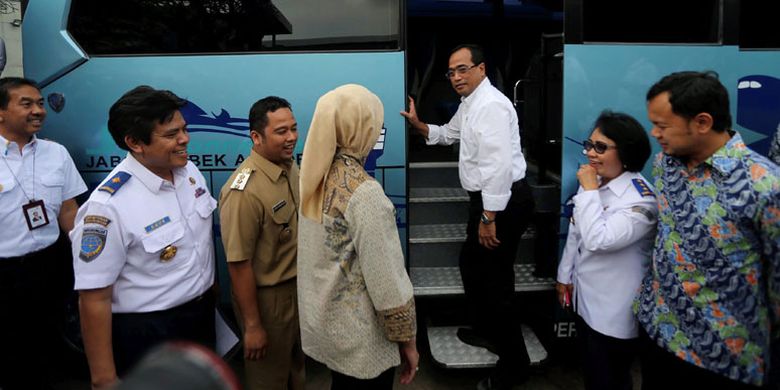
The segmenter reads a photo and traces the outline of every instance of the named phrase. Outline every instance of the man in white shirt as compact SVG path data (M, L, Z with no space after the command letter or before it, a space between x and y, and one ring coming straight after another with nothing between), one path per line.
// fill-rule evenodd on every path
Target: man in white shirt
M61 288L66 284L70 260L69 253L56 245L61 229L66 232L72 229L77 208L75 197L88 190L66 149L62 145L35 137L42 127L46 114L43 97L35 83L24 78L0 78L0 189L0 290L0 387L6 390L47 388L53 382L49 370L63 363L53 360L61 343L59 326L64 318Z
M113 104L109 112L108 128L117 145L128 152L126 158L115 168L78 211L75 227L70 236L73 244L75 287L80 293L81 326L93 389L109 387L153 346L171 340L190 340L214 349L215 342L214 314L215 296L211 290L214 280L214 252L212 232L212 215L217 203L211 196L204 177L188 158L187 147L189 140L186 123L179 110L186 102L169 91L157 90L147 86L139 86L128 92Z
M520 238L527 227L533 211L533 199L525 179L526 164L521 148L517 115L513 105L502 93L492 86L486 75L486 68L482 49L474 45L460 45L451 52L447 76L456 92L461 96L461 104L449 123L439 126L426 124L417 117L414 100L410 98L409 112L401 112L415 130L425 137L429 145L460 142L459 173L461 184L470 196L470 207L466 241L460 254L460 268L472 323L472 331L462 329L458 332L460 339L470 344L483 345L486 339L499 355L496 372L479 383L478 389L507 389L526 377L529 360L520 329L520 324L512 304L514 289L514 263Z

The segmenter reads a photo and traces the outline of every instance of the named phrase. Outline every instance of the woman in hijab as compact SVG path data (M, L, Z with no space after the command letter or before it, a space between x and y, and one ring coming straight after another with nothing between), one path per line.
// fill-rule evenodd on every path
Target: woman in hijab
M302 343L305 354L330 367L332 374L332 389L392 389L395 367L402 363L401 383L410 383L415 375L419 358L415 343L416 320L412 286L404 267L404 260L396 225L394 206L386 196L380 184L365 172L363 165L379 136L383 123L383 105L377 96L360 85L348 84L328 92L319 99L305 143L300 176L301 206L298 245L298 285Z

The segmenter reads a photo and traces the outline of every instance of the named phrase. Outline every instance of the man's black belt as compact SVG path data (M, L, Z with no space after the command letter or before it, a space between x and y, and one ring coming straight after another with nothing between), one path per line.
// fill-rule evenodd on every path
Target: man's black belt
M18 263L37 259L46 255L49 251L54 249L56 242L49 246L37 251L28 253L24 255L13 257L0 257L0 265L5 264Z

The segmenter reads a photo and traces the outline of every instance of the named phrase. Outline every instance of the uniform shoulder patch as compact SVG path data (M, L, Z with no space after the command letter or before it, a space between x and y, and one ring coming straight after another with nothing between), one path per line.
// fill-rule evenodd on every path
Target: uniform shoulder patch
M230 187L232 189L243 191L253 171L251 168L242 168L236 176Z
M99 256L105 247L107 235L107 229L101 228L84 228L80 245L80 249L79 258L85 262L90 262Z
M106 192L112 195L128 181L132 175L126 172L121 171L116 173L113 177L105 182L98 190Z
M634 178L633 180L632 178L632 183L640 195L644 197L647 196L655 197L655 195L648 185L645 181L639 178Z

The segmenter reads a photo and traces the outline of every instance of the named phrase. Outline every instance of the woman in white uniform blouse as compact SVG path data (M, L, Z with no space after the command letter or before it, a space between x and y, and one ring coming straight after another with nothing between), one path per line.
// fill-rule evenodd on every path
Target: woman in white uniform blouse
M649 263L656 226L657 207L652 188L640 173L652 151L645 131L635 119L625 114L604 111L596 121L589 139L584 141L584 150L589 162L578 169L577 176L580 186L577 194L573 197L574 207L566 244L558 269L557 288L560 304L565 307L572 305L577 315L577 329L581 348L586 389L631 389L630 367L636 351L635 340L638 334L638 326L631 309L633 298Z

